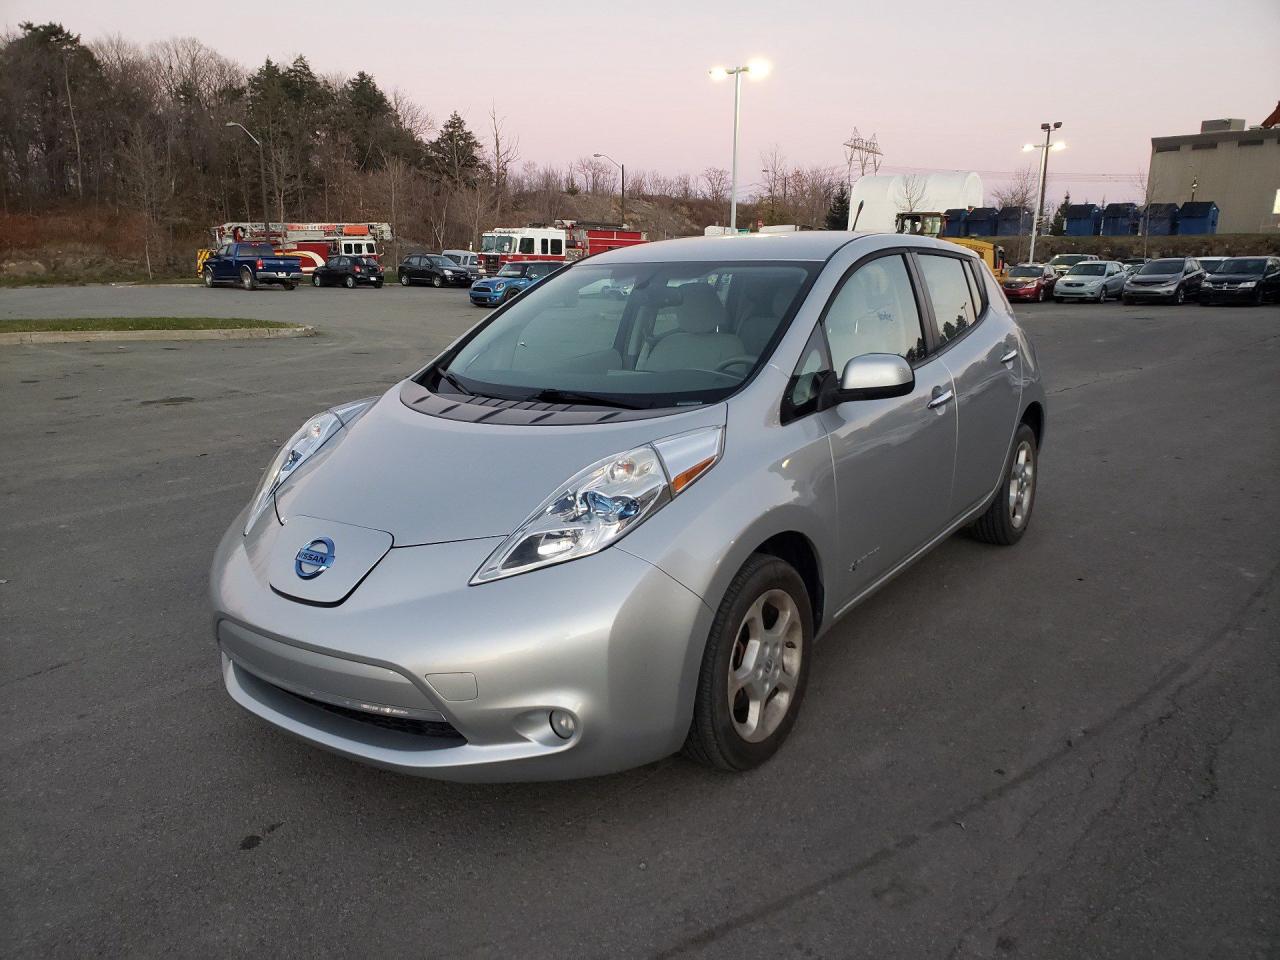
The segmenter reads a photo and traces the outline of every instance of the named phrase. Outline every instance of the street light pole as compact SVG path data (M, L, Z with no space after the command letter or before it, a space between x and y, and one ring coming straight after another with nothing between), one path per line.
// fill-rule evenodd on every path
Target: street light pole
M741 80L743 73L751 74L761 79L770 71L770 66L766 61L754 60L745 65L729 68L720 67L712 68L709 73L713 80L719 80L733 75L734 81L734 108L731 174L730 216L729 231L736 233L738 153L740 118Z
M264 217L264 230L269 236L269 216L267 198L264 153L262 143L240 123L233 121L227 121L225 127L238 127L253 141L258 148L260 161L260 181L262 206Z
M625 211L625 164L618 162L608 155L603 153L593 153L594 158L602 158L608 160L620 169L621 179L620 219L624 228L626 224Z
M1047 181L1047 159L1050 149L1060 149L1066 145L1062 143L1052 144L1052 132L1062 126L1061 122L1041 123L1041 128L1045 133L1045 140L1043 144L1028 144L1023 147L1024 151L1035 149L1041 150L1041 158L1037 194L1037 206L1033 216L1033 220L1028 258L1029 262L1035 262L1035 249L1038 230L1042 221Z

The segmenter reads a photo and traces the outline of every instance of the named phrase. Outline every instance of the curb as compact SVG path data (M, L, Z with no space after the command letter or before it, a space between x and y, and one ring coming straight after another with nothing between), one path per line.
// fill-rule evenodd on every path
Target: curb
M79 342L125 341L195 341L308 337L317 335L317 331L311 325L285 328L235 328L213 329L137 330L113 331L108 330L86 331L55 330L0 333L0 346Z

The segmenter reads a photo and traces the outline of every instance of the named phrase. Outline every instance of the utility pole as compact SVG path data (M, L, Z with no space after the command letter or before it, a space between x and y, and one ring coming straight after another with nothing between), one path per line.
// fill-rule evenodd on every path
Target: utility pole
M260 161L260 176L261 198L264 220L264 232L269 235L269 214L267 198L264 151L262 143L240 123L233 121L227 121L225 127L238 127L254 142L258 149Z
M1041 128L1045 133L1045 140L1043 144L1028 144L1023 147L1024 151L1035 149L1041 150L1041 157L1039 177L1037 206L1033 218L1028 258L1029 262L1035 262L1035 250L1038 229L1042 221L1047 177L1047 159L1050 149L1062 149L1066 145L1060 142L1056 144L1052 144L1052 132L1062 126L1061 122L1041 123Z

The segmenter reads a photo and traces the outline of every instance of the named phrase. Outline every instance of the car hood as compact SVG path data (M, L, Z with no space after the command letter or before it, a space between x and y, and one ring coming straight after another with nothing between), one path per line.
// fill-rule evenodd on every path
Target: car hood
M1160 284L1171 283L1181 279L1182 274L1178 272L1169 274L1132 274L1128 279L1132 282L1140 284Z
M727 410L723 403L694 408L684 412L621 422L565 426L507 425L463 422L417 412L401 402L399 384L354 423L337 434L283 485L276 497L277 511L282 522L298 517L320 518L389 533L397 547L503 536L513 531L561 484L592 463L625 450L703 426L724 425Z
M1264 277L1260 274L1230 273L1213 273L1206 276L1206 281L1219 282L1225 282L1233 284L1250 281L1261 281Z

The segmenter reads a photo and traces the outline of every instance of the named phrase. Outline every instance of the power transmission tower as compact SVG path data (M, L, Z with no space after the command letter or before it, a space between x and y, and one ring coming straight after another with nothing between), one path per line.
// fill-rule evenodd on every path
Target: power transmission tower
M854 181L852 171L855 161L859 167L859 178L866 175L869 168L873 175L877 173L883 158L883 154L878 144L876 133L869 138L863 138L855 126L848 141L844 142L847 170L846 187L850 195L849 212L847 229L852 230L856 217L855 208L852 202L852 188Z

